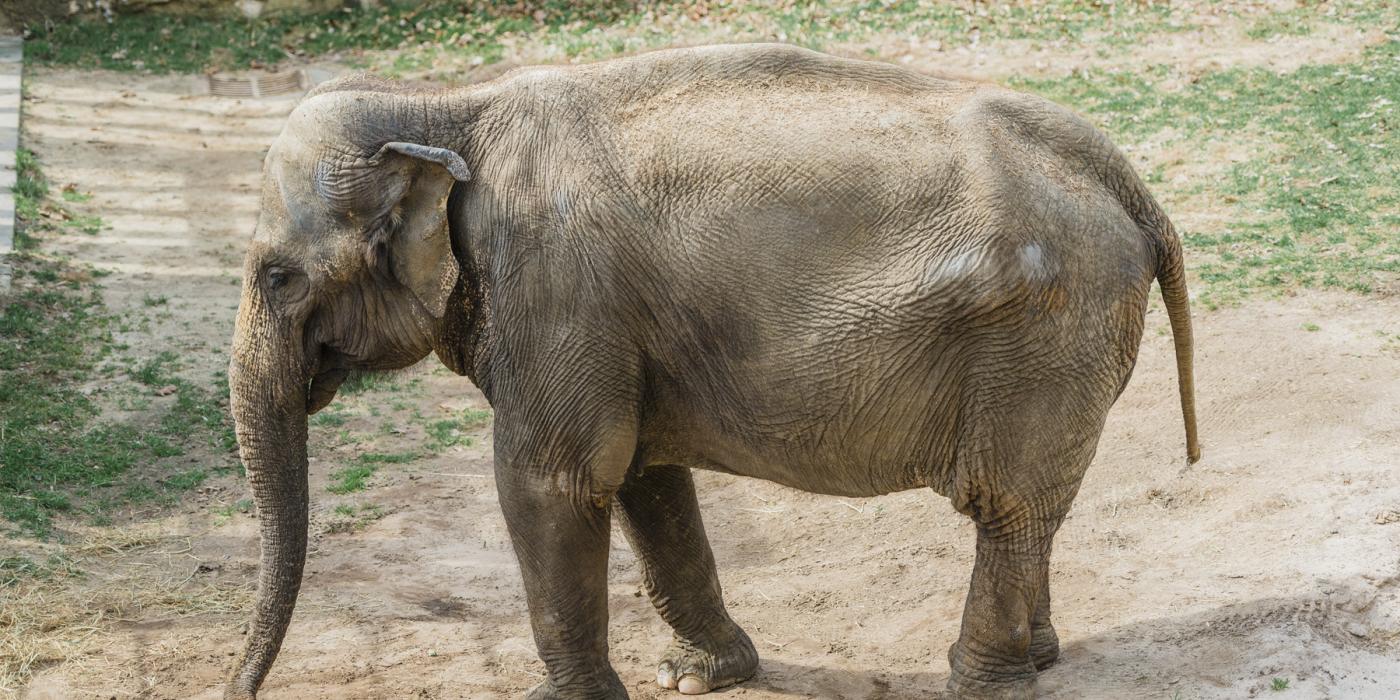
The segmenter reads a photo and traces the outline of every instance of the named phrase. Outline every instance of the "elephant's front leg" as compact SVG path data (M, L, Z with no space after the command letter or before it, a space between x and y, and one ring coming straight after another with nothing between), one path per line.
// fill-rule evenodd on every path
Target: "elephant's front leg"
M617 506L626 534L642 564L646 589L658 612L675 631L675 640L659 662L657 681L663 687L677 689L684 694L699 694L747 680L758 668L757 652L747 634L730 618L725 609L714 559L704 530L690 469L679 467L662 467L629 474L618 494Z
M580 499L559 489L560 480L525 474L524 470L497 463L497 481L502 509L521 568L537 651L547 668L547 679L527 695L528 700L576 699L617 700L627 698L627 692L608 661L607 563L610 522L609 511L586 498Z

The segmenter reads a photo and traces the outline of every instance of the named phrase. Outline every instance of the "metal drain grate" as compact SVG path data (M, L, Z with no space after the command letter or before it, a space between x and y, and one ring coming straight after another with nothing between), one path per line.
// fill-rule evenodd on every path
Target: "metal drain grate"
M209 94L230 97L258 97L283 94L301 91L308 87L305 73L300 68L286 72L268 73L258 73L243 75L207 75Z

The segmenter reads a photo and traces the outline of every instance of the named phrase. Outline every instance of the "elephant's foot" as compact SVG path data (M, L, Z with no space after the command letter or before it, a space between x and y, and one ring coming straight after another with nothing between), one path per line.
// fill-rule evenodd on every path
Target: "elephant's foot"
M947 686L950 695L957 700L1034 700L1036 685L1036 667L1028 660L1022 665L992 665L965 652L960 642L954 644L949 652L951 672Z
M573 683L563 688L556 686L553 680L547 680L526 693L525 700L628 700L628 694L625 687L615 673L609 667L605 674L596 674L603 677L600 682L584 683Z
M696 695L744 681L753 676L758 668L757 652L748 636L741 628L731 623L729 630L712 638L716 640L696 643L678 638L664 654L658 668L657 683L664 688L675 689L685 695Z
M1046 624L1033 629L1029 652L1030 659L1037 670L1043 670L1050 667L1058 660L1060 650L1058 637L1052 625Z

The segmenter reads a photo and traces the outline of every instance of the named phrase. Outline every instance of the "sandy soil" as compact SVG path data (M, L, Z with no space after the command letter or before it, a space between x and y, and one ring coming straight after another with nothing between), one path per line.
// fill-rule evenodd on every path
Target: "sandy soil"
M1051 583L1064 654L1039 685L1052 698L1239 698L1267 692L1273 677L1289 679L1291 698L1386 698L1400 695L1400 321L1400 299L1311 293L1196 316L1204 460L1186 469L1165 314L1152 312L1136 376L1111 416L1096 460L1058 541ZM269 698L516 698L543 674L528 632L522 590L491 480L489 426L473 432L476 444L380 471L368 491L346 499L325 493L328 472L361 450L407 450L422 440L412 409L429 418L486 404L474 387L430 364L409 371L416 388L343 399L353 409L344 428L315 430L311 462L316 535L297 617L263 695ZM936 494L911 492L864 500L812 496L762 482L699 473L702 504L732 614L752 634L763 658L760 674L724 697L923 698L941 694L972 562L973 528ZM92 238L66 238L59 250L116 273L105 280L113 307L138 308L147 293L172 299L151 333L130 337L138 350L180 349L193 376L220 367L237 297L240 253L254 221L259 158L292 103L180 96L173 81L40 70L30 74L26 134L56 183L75 182L95 198L76 209L100 213L113 227ZM193 495L173 515L134 514L129 526L147 533L140 546L86 556L86 595L95 601L115 587L158 581L187 600L222 591L221 604L126 609L84 642L85 652L39 670L23 698L214 698L237 649L257 556L256 523L250 515L219 516L211 508L243 497L242 483L226 478ZM614 543L610 594L613 662L636 699L669 696L650 681L669 632L641 595L639 567L619 534ZM334 503L374 502L388 514L349 533L327 527ZM376 417L371 405L393 399L408 408ZM342 431L371 436L356 445Z
M1164 88L1196 80L1205 72L1231 68L1265 68L1278 73L1290 72L1305 64L1339 63L1355 59L1368 47L1385 41L1385 33L1378 29L1367 31L1337 24L1321 24L1306 36L1250 39L1242 22L1221 19L1201 29L1145 37L1140 43L1127 47L1107 49L1093 42L1002 40L946 49L908 38L901 43L877 42L849 47L854 57L873 47L882 59L928 73L957 75L988 80L1003 80L1010 77L1065 77L1077 71L1095 70L1115 72L1153 65L1169 65L1173 70L1173 79L1164 82Z

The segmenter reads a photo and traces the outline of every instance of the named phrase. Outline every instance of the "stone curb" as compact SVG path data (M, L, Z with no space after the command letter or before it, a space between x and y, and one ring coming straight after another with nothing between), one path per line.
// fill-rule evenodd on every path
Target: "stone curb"
M9 294L12 274L8 258L14 247L16 216L13 188L16 184L21 100L22 40L19 36L0 36L0 295Z

